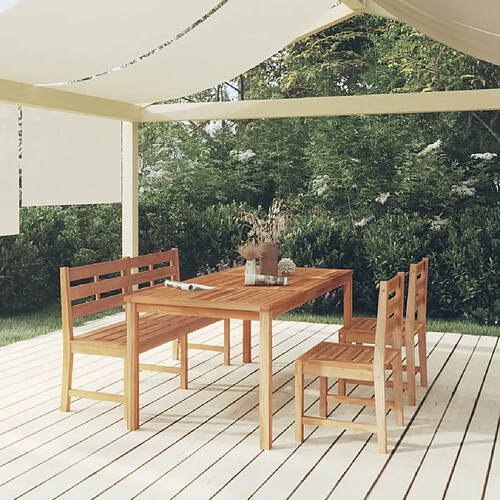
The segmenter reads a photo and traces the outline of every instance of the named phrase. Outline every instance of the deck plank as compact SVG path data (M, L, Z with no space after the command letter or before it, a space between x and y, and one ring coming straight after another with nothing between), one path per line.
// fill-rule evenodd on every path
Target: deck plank
M338 439L330 441L324 455L320 455L317 461L310 470L306 471L297 487L292 493L292 498L303 498L311 488L318 492L318 496L325 498L330 494L336 483L341 481L342 476L348 469L351 463L355 462L358 455L365 446L372 447L376 453L376 440L370 438L367 433L355 433L351 431L340 430L335 435ZM429 366L430 368L429 377L433 376L434 367L441 366L445 359L445 350L434 350L435 346L440 342L442 334L429 334L428 343ZM388 434L389 446L393 445L401 433L401 429L395 426L392 411L388 417ZM367 408L363 409L355 408L350 405L341 405L341 407L351 407L353 412L359 413L374 419L374 408ZM373 389L367 387L365 397L373 397ZM405 420L409 421L410 408L405 405ZM418 399L422 397L424 390L417 393Z
M88 491L96 495L111 486L120 489L125 487L129 494L136 494L151 483L149 473L156 479L171 465L172 458L174 464L213 436L220 424L219 416L227 410L233 411L239 407L239 398L245 393L255 393L258 382L258 365L254 363L236 367L222 377L217 378L217 374L213 372L207 373L196 393L175 407L175 419L165 422L163 415L155 416L147 425L148 429L154 422L155 428L153 433L142 448L140 461L128 454L120 457L102 472L89 477L78 487L68 492L68 499ZM296 337L305 325L296 325L279 330L275 338L275 356L294 348L297 341ZM110 481L110 470L119 470L121 475ZM311 325L313 332L325 325ZM169 409L165 414L167 418L172 410ZM145 469L148 477L145 482ZM112 484L119 481L117 485Z
M253 363L242 364L241 322L231 321L232 366L223 366L221 354L204 351L190 351L190 390L180 391L176 375L141 371L141 429L128 433L122 419L123 408L113 403L75 399L70 413L59 412L60 355L61 343L60 331L1 348L0 359L8 362L8 370L2 370L0 385L0 498L52 498L58 495L68 498L127 498L137 495L141 498L252 498L394 498L431 496L453 498L480 498L486 481L486 499L497 498L500 487L499 398L500 344L493 338L428 333L430 390L417 387L418 407L405 407L406 429L395 427L392 412L388 413L389 446L398 444L390 455L378 455L375 439L364 433L306 426L306 440L301 444L294 442L294 359L319 341L336 338L337 326L281 321L274 322L274 375L273 380L274 424L273 451L261 452L258 446L258 323L252 323ZM90 388L119 392L122 388L122 360L81 356L76 364L76 380ZM332 417L366 421L373 418L373 408L331 404ZM218 322L193 335L193 340L222 342L222 328ZM318 404L317 378L306 377L305 401L315 415ZM143 355L148 362L171 362L171 350L161 347ZM372 389L365 386L348 386L354 395L371 397ZM29 380L34 385L31 391L24 389ZM103 317L101 324L112 320Z
M176 390L165 394L165 388L161 387L154 393L149 393L144 403L145 408L141 412L142 428L137 432L125 433L120 409L117 423L109 429L103 430L64 452L66 456L78 455L78 460L71 460L72 466L68 467L66 463L63 469L52 468L50 461L44 464L45 470L38 475L45 480L49 478L52 488L58 492L64 491L62 485L67 484L69 488L77 483L83 482L75 487L76 492L70 491L69 496L76 494L88 495L94 486L97 494L108 485L109 481L113 481L113 469L120 469L128 460L132 469L138 466L137 456L147 455L149 451L153 452L163 449L168 441L182 438L192 423L184 417L189 413L204 405L215 391L215 396L224 391L224 387L231 381L235 383L245 376L245 371L255 371L255 365L238 365L222 368L218 361L217 365L208 366L196 384L191 384L194 390L184 391ZM114 441L106 438L118 426L122 436ZM212 392L214 381L222 380L223 386ZM241 347L233 350L236 356L240 355ZM196 378L196 370L191 370L190 377ZM135 448L140 449L139 453L130 453ZM58 456L54 456L54 461L58 461ZM205 352L203 355L214 356ZM141 396L141 403L145 399ZM207 398L207 392L211 393ZM46 476L47 471L51 472Z
M342 472L345 470L346 456L352 455L356 456L369 434L335 429L321 428L306 426L305 430L306 440L302 445L296 445L291 450L286 444L294 440L292 424L288 430L288 435L284 435L283 444L288 450L283 455L283 459L273 471L267 473L268 477L261 486L256 489L255 499L269 498L274 491L280 491L285 496L291 495L304 477L313 469L318 459L332 447L332 443L349 440L349 450L342 448L342 456L332 460L327 459L324 463L331 466L333 461L343 463ZM375 422L374 408L369 407L365 408L353 405L342 404L336 405L330 404L331 418L355 421L361 421L371 423ZM353 397L373 397L373 388L368 386L359 386L347 385ZM326 475L326 492L320 489L314 483L314 490L318 497L324 496L332 487L335 482L330 469ZM393 415L391 411L388 424L390 438L394 427ZM319 393L316 381L313 391L317 403ZM264 455L259 457L265 466L267 459ZM310 414L317 414L318 410L316 407ZM398 436L400 432L396 431Z
M63 425L49 425L37 433L25 443L16 443L15 451L22 451L26 446L38 444L40 447L34 447L35 451L42 454L48 459L47 466L52 474L57 470L50 461L50 457L57 459L60 454L66 452L73 453L75 444L81 439L92 439L92 429L98 442L104 447L107 441L102 439L101 431L104 429L99 420L103 415L107 418L111 418L121 434L127 434L122 417L123 413L121 406L110 403L103 403L77 398L73 404L74 411L67 413L62 413L57 410L50 415L55 414L65 419ZM159 384L149 387L147 383L142 385L142 395L147 395L146 401L143 405L151 404L151 399L162 398L168 391L181 395L184 391L178 391L178 377L171 374L159 374L155 372L141 372L141 381L160 380ZM119 392L123 386L120 369L120 378L113 377L111 385L108 389ZM196 358L202 358L205 351L191 355L191 359ZM211 353L205 357L214 358L218 355ZM213 366L206 366L206 370L213 370ZM18 469L17 473L22 475L23 471ZM21 477L19 482L26 486ZM159 361L162 359L151 359L151 361ZM195 363L192 369L196 370L197 366ZM18 466L16 462L12 462L13 466ZM65 433L65 422L68 427ZM167 351L169 359L171 351ZM84 427L86 423L90 430ZM195 378L192 373L190 377Z
M446 488L447 482L453 471L452 469L459 450L460 444L465 436L466 428L478 393L478 389L482 382L496 343L496 339L489 337L481 337L461 378L457 383L456 389L452 393L449 405L445 410L439 425L411 487L408 498L413 499L418 499L431 494L443 496ZM468 475L473 475L471 470Z
M488 418L492 414L500 415L500 400L498 396L500 392L500 347L498 339L489 339L496 344L495 350L489 365L489 369L484 380L482 390L478 395L477 404L465 437L463 441L460 454L457 460L446 491L446 496L451 499L460 497L469 498L480 498L486 481L486 475L491 452L494 442L496 423L494 419ZM474 389L471 387L471 395L474 396Z
M373 478L375 482L369 499L379 499L386 498L387 491L391 491L395 498L403 498L408 490L423 460L428 447L437 428L459 378L464 371L467 364L471 358L474 349L479 340L479 337L462 336L457 344L458 335L447 335L439 345L437 349L443 349L445 355L450 355L449 359L443 367L437 366L438 374L433 385L424 400L420 404L413 420L411 420L404 438L397 451L389 456L378 478Z
M485 494L484 499L489 500L498 499L498 493L500 490L500 415L498 415L496 431L496 437L494 445L492 446L488 468L487 478L484 490Z
M242 432L238 427L230 426L225 434L221 434L217 439L210 443L209 455L215 458L211 461L206 460L207 451L204 446L186 462L179 471L174 470L167 475L163 476L153 488L149 488L143 493L143 498L158 495L163 491L175 495L192 481L196 480L200 472L220 460L232 450L237 449L238 454L255 456L259 451L255 444L258 440L258 388L256 385L252 392L252 403L243 408L250 411L242 420ZM316 343L318 341L304 336L303 342L297 344L282 357L283 361L275 357L273 375L273 403L274 407L273 428L273 434L278 437L283 428L289 426L290 404L293 400L293 393L291 389L293 385L293 364L296 357ZM338 330L338 326L330 325L319 332L326 338L330 337ZM226 461L225 472L220 476L229 479L228 473L233 474L235 469L233 464L229 465ZM211 496L216 491L211 491L214 485L207 485L205 481L205 495ZM280 447L276 439L273 443L273 453L267 454L270 459ZM194 493L182 492L181 497L189 498ZM245 496L244 491L240 490L240 495ZM184 484L178 484L181 477ZM225 441L225 445L220 444Z

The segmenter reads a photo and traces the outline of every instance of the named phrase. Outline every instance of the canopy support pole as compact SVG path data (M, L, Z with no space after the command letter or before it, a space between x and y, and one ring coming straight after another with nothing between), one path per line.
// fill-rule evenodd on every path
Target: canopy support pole
M128 256L133 257L138 255L139 251L139 211L138 188L139 181L138 168L138 162L139 158L138 149L138 122L122 122L122 257Z

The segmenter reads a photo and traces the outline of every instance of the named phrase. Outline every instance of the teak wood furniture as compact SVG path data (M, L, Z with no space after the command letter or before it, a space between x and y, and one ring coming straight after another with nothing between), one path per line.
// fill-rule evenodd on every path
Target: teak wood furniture
M387 408L395 408L396 425L403 426L403 397L401 348L403 315L404 273L399 274L390 280L381 282L379 296L375 342L375 346L351 345L341 343L321 342L296 360L295 369L295 439L300 442L304 440L304 425L311 425L342 428L377 433L379 453L387 453L387 431L386 414ZM327 401L355 404L366 406L375 406L376 418L376 425L328 418ZM344 394L328 394L328 377L343 379L347 378L371 382L374 384L375 398L350 397ZM314 375L320 378L320 417L304 415L304 375ZM385 369L392 369L394 381L394 401L386 401ZM392 347L386 347L388 337L392 338Z
M415 372L420 373L421 387L427 387L427 363L426 340L426 318L428 274L428 259L424 258L419 262L410 266L408 292L405 322L403 324L403 344L405 348L406 360L403 370L407 372L407 382L404 382L404 388L408 389L408 399L411 406L416 405L416 393ZM374 344L377 318L363 318L359 317L354 319L350 325L342 327L339 331L339 342L362 344ZM418 339L419 365L415 366L415 335ZM345 392L345 382L341 381L341 384ZM392 385L392 381L387 381L388 386ZM391 343L390 337L387 342ZM405 332L410 332L409 336Z
M139 390L138 383L139 359L139 313L144 312L154 314L159 312L180 315L196 315L208 318L243 319L244 338L243 358L245 362L250 361L250 320L259 321L260 327L259 417L260 429L260 449L270 450L272 445L272 319L338 287L344 287L344 323L349 324L352 318L352 270L300 268L289 277L289 286L262 286L244 287L243 267L202 276L190 281L216 287L210 290L187 291L160 286L133 292L125 298L127 322L127 351L126 360L128 369L127 376L127 428L134 431L139 425Z
M75 336L73 328L73 319L123 306L125 297L138 287L150 287L167 278L179 280L179 264L177 248L164 252L71 268L65 267L60 269L61 287L61 299L63 334L63 365L61 411L70 411L71 397L80 397L124 403L126 396L126 389L124 395L74 389L72 385L73 360L76 353L126 358L127 352L127 341L126 322L122 321ZM142 315L138 322L137 352L142 353L171 341L179 340L181 344L181 354L180 367L140 364L140 369L176 373L180 375L180 388L187 388L188 382L187 343L187 334L214 322L217 320L195 316L179 316L163 314Z

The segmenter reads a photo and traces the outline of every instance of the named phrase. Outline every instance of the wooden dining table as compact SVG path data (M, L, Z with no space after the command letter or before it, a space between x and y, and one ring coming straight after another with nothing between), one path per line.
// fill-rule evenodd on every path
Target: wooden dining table
M244 267L237 267L195 278L186 282L197 283L214 287L213 289L188 291L164 286L163 284L134 291L125 300L127 323L126 392L126 406L127 426L130 431L139 428L139 379L138 318L140 313L162 312L172 314L218 318L222 320L237 319L243 320L243 362L251 362L251 321L258 321L260 326L259 333L259 404L260 448L264 450L271 450L272 443L272 319L326 293L343 287L343 303L344 325L349 325L352 320L352 270L316 268L299 268L288 277L288 284L284 286L244 286Z

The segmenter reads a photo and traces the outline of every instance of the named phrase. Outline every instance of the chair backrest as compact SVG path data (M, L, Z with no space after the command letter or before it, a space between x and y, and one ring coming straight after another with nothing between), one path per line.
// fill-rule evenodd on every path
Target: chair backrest
M145 286L151 286L161 283L166 279L170 279L176 281L180 281L180 272L178 251L177 247L167 251L129 258L130 281L131 285L141 288ZM127 290L128 294L131 290Z
M73 320L77 318L119 307L123 305L126 292L130 287L128 257L117 260L70 268L64 267L60 269L61 295L61 304L63 328L64 335L73 338Z
M382 363L382 367L385 366L385 350L388 339L391 339L392 347L397 348L401 348L402 338L403 315L404 293L404 273L400 272L396 276L389 280L380 282L379 299L378 303L377 322L375 341L375 363Z
M410 265L409 280L406 314L406 331L415 332L415 321L426 323L427 297L428 275L428 258L423 258L420 262Z

